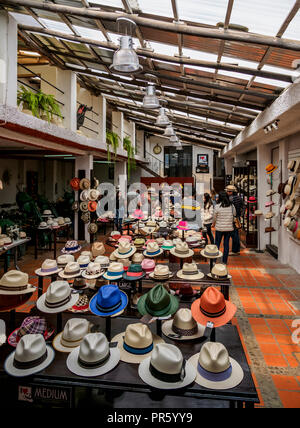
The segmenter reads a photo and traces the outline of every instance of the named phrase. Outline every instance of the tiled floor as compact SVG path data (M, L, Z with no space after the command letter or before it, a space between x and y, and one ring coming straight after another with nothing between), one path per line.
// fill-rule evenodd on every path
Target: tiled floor
M232 277L233 286L230 291L230 298L238 307L233 323L237 325L258 392L260 399L260 404L255 407L295 407L300 408L300 311L292 304L300 301L300 276L293 269L281 264L267 253L259 254L251 250L243 249L240 256L233 256L229 258L229 270ZM47 257L52 258L52 253L42 253L37 260L33 260L33 252L30 247L28 253L19 263L20 268L30 274L30 280L32 284L37 285L37 279L33 271L40 266L43 259ZM28 312L35 299L35 296L20 309ZM45 287L50 283L49 279L44 282ZM111 248L107 247L109 253Z

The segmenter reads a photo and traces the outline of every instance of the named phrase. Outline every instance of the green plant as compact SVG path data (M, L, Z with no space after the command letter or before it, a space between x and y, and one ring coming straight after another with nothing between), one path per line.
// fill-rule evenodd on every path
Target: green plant
M107 158L110 163L111 161L111 157L110 146L112 146L114 152L115 158L116 159L117 154L117 150L119 146L119 136L115 132L108 130L106 132L107 156Z
M128 178L130 178L131 170L136 168L135 155L136 152L134 146L133 148L132 143L129 137L125 136L123 140L123 149L127 151L128 161Z
M17 96L17 102L18 106L22 103L24 108L29 109L35 117L41 118L41 116L46 116L48 122L52 121L54 114L62 118L62 116L58 102L55 99L53 95L45 94L40 90L35 93L26 88L22 85L18 91Z

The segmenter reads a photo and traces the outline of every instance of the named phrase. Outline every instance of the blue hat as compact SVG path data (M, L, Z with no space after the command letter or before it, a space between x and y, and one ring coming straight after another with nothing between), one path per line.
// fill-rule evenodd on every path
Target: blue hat
M115 314L125 309L128 303L128 298L126 294L119 289L117 285L113 284L109 284L101 287L96 295L91 299L90 304L90 310L95 314L101 316L110 316Z

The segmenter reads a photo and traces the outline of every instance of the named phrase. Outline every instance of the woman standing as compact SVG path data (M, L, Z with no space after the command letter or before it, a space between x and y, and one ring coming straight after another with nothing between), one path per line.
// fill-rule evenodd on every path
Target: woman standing
M233 235L234 227L233 222L236 215L236 211L234 205L230 201L226 192L222 191L219 195L219 204L215 208L214 213L213 224L216 230L216 244L219 249L223 236L224 238L223 264L227 264L228 257L229 253L229 240Z
M203 231L203 235L207 245L208 243L208 236L211 244L214 244L214 237L211 230L212 225L213 221L214 209L213 202L209 194L205 193L203 197L203 201L204 205L201 211L201 216L203 228L207 231Z

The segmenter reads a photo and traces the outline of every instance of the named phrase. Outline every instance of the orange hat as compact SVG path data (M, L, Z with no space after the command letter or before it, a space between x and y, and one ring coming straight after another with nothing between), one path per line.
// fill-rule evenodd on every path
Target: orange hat
M70 180L70 184L72 188L74 191L78 191L80 188L80 179L76 177L75 177Z
M278 167L274 165L271 163L272 164L268 164L265 169L266 169L266 173L269 174L273 173Z
M97 208L98 203L96 202L98 201L89 201L88 206L88 210L91 212L95 212Z
M215 328L224 325L232 319L237 309L235 305L229 301L225 300L224 295L216 288L211 286L206 289L200 298L194 301L191 307L192 315L195 320L202 325L206 326L207 322L209 321L213 323Z

